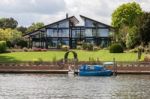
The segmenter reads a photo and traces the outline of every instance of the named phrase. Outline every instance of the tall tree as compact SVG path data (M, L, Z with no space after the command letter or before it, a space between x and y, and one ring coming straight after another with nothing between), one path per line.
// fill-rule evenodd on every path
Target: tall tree
M17 30L21 32L23 33L21 34L25 34L27 30L27 28L22 26L18 27L17 26Z
M8 28L15 29L17 27L18 23L14 18L1 18L0 21L0 28L4 29Z
M27 32L28 33L38 29L39 28L43 27L44 25L44 23L40 22L36 22L38 23L32 23L32 25L28 27Z
M120 28L121 26L122 25L126 25L132 27L134 25L134 21L136 18L137 17L143 13L141 8L139 4L135 2L131 2L133 3L129 3L123 4L120 6L113 12L112 17L112 25L115 27Z
M139 37L138 32L138 25L137 27L136 23L138 19L143 13L143 12L139 4L135 2L133 2L129 3L123 4L120 6L113 12L112 17L112 25L117 28L117 30L115 34L117 38L116 37L116 42L117 40L127 47L130 48L134 47L138 42ZM135 33L132 32L137 32Z
M138 22L139 20L140 24L139 29L141 40L144 44L144 45L148 45L148 44L150 41L150 13L146 12L139 18Z
M22 33L16 30L17 29L13 29L7 28L9 29L0 29L0 40L9 41L11 41L22 37Z

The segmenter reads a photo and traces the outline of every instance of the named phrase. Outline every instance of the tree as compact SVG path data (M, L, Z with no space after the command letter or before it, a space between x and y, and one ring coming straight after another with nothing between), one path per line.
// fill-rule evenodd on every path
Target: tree
M133 48L139 43L139 39L138 28L135 26L133 26L133 27L129 29L128 34L126 36L126 47L129 48Z
M0 28L4 29L8 28L15 29L17 27L18 23L15 19L11 18L1 18L0 21Z
M27 32L28 33L38 29L39 28L43 27L44 25L44 23L40 22L36 22L38 23L32 23L32 25L28 27Z
M15 44L16 43L15 40L20 39L22 37L22 33L16 30L14 30L9 28L7 29L0 29L0 41L6 41L8 47L13 47Z
M133 48L137 43L138 45L139 38L140 40L139 35L139 29L138 29L140 25L139 26L138 20L143 13L141 8L140 5L135 2L131 2L133 3L129 3L123 4L120 6L113 12L112 17L112 24L116 29L117 27L117 30L115 34L116 36L114 37L118 37L115 39L124 46L128 48ZM138 26L137 24L138 22Z
M150 13L146 12L139 18L140 24L139 29L141 40L142 41L144 45L148 45L148 44L150 41Z
M27 30L27 28L22 26L18 27L17 26L17 30L21 32L23 33L21 34L25 34Z
M120 6L113 12L112 17L112 25L117 28L119 28L123 25L128 25L126 26L132 27L134 25L134 21L136 18L137 17L143 13L141 8L140 5L135 2L131 2L133 3L127 3Z

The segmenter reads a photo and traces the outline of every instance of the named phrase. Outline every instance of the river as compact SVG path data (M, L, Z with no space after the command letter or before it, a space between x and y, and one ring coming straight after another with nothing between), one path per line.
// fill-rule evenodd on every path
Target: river
M149 99L150 95L150 75L121 75L109 77L87 77L71 76L59 74L30 74L0 74L0 99Z

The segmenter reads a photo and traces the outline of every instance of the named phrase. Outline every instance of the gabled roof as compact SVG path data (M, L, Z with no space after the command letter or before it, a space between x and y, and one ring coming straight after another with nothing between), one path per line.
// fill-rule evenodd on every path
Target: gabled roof
M39 28L36 30L26 34L23 36L29 35L33 33L39 31L43 31L41 30L51 25L64 21L69 19L71 21L76 24L80 22L79 21L75 16L71 16L71 17L66 18L52 23L44 26L40 28Z
M112 26L106 24L95 20L88 17L86 17L82 15L79 16L82 18L89 19L90 20L98 23L108 27L113 28Z

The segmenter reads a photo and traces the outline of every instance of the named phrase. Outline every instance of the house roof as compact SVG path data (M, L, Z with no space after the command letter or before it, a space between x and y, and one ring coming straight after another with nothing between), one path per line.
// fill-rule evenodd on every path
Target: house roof
M36 32L41 31L43 31L41 30L51 25L64 21L69 19L71 21L76 24L80 22L79 21L75 16L71 16L71 17L66 18L52 23L44 26L40 28L39 28L36 30L28 33L23 36L29 35Z
M100 24L104 25L108 27L113 28L112 26L106 24L95 20L85 16L81 15L79 16L82 18L83 18L91 20Z

